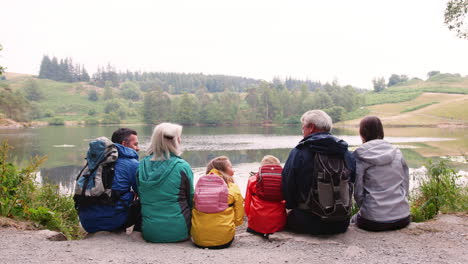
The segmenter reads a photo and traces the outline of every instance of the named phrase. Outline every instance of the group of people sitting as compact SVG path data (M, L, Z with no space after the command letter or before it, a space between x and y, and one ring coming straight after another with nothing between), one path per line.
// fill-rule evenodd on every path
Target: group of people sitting
M248 232L268 238L270 234L286 229L297 233L320 234L332 234L345 232L352 221L361 229L372 231L395 230L406 226L411 222L407 197L409 185L408 168L400 151L385 140L382 123L378 117L369 116L361 120L359 131L363 144L352 153L348 151L348 143L330 134L333 120L322 110L310 110L301 117L303 139L291 151L283 169L277 157L267 155L262 159L260 170L249 178L244 201L239 188L234 181L234 171L228 156L215 157L207 164L206 175L202 176L194 189L194 177L191 167L181 156L182 126L171 123L160 123L154 129L146 156L139 162L137 151L139 151L137 131L123 127L114 132L112 140L118 151L118 158L115 163L115 173L111 189L119 194L115 204L92 204L78 207L79 217L83 228L88 232L124 230L133 225L133 231L140 231L145 240L151 242L176 242L191 239L196 247L216 249L229 247L234 240L236 227L243 223L245 213L248 220ZM360 211L351 216L352 195Z

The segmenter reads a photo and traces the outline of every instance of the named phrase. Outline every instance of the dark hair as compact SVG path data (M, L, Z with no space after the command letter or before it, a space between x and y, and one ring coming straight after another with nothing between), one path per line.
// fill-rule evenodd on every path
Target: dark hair
M113 132L111 140L113 143L117 143L120 144L125 141L127 141L130 136L133 135L137 135L137 133L135 130L128 128L120 128Z
M374 116L367 116L361 120L359 132L364 141L364 143L375 139L383 139L384 137L384 133L383 126L380 119L378 117Z

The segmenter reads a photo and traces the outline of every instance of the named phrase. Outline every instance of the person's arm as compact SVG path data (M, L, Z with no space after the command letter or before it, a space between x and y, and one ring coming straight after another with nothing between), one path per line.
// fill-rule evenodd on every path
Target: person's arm
M297 149L293 149L289 155L282 172L282 190L284 198L286 202L286 208L291 209L295 208L297 206L295 198L295 194L298 190L296 184L296 179L297 171L296 167L297 159L300 159Z
M193 198L194 194L193 179L193 173L189 165L186 163L183 167L180 173L181 173L181 178L182 184L181 188L185 193L186 198L189 206L192 210L193 206Z
M409 195L409 169L407 164L402 155L402 159L403 173L403 187L406 193L407 198Z
M243 198L240 192L240 191L239 187L235 184L230 184L233 185L229 188L232 190L232 194L234 198L234 206L233 204L234 210L234 222L236 226L239 226L243 224L244 213Z
M131 189L137 190L136 179L136 175L138 168L139 162L128 159L121 159L123 160L118 160L115 166L114 171L114 177L112 187L113 190L119 191L121 195L125 195L130 192Z
M356 160L354 156L351 152L347 151L345 154L345 161L346 165L351 172L350 176L350 180L353 184L355 182L356 178Z
M365 163L357 159L356 166L356 170L354 188L354 198L359 208L362 204L364 199L364 181L365 167Z
M255 176L251 176L248 181L245 198L244 205L245 212L248 217L249 215L250 207L252 199L252 197L251 197L253 192L252 188L254 187L254 181L256 182L255 177L256 179L256 174Z

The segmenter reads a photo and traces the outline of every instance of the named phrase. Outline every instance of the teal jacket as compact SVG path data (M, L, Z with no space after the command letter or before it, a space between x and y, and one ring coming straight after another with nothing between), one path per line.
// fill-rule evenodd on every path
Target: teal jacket
M151 161L152 155L146 157L139 163L137 183L141 202L142 220L142 234L144 239L150 242L176 242L185 240L189 238L189 234L191 222L191 210L193 206L193 197L194 193L193 182L193 174L189 164L180 157L171 154L170 159L162 161Z

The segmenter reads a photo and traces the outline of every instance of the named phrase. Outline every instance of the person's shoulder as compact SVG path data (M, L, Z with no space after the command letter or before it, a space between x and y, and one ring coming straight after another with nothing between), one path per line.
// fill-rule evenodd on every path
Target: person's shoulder
M238 194L236 193L240 194L240 190L239 186L235 183L229 183L228 186L229 191Z

